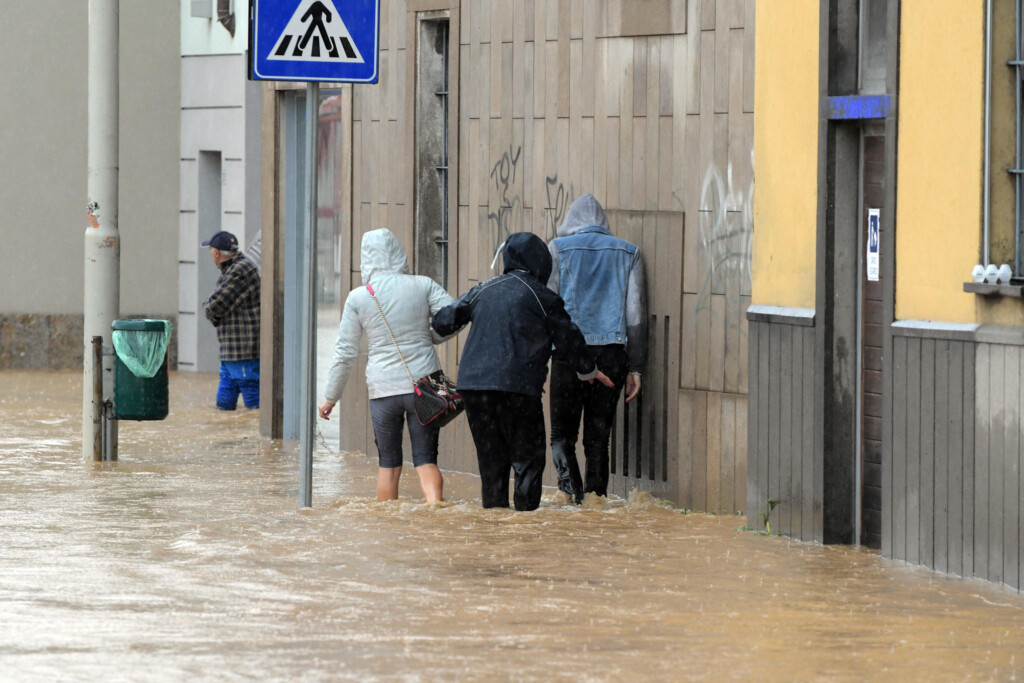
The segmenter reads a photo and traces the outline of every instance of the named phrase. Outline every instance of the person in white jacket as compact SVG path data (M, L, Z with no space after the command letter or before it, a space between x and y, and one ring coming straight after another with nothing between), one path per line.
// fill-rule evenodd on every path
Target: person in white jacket
M434 346L445 339L430 329L432 315L453 301L452 297L430 278L411 274L406 254L394 235L386 228L365 233L361 246L361 274L363 286L349 292L343 310L333 359L319 415L327 420L343 392L359 349L361 336L365 334L368 341L366 376L375 441L379 452L378 501L397 499L403 460L403 422L408 425L414 464L426 501L441 501L443 490L443 477L437 465L439 428L421 425L415 415L412 377L416 379L440 370L441 365ZM402 349L400 356L395 343Z

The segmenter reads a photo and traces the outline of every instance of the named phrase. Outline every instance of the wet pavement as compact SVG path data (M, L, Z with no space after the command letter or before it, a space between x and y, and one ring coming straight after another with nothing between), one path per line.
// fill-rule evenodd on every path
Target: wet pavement
M119 462L96 464L82 460L80 372L0 372L0 678L7 680L556 680L829 679L1013 680L1024 675L1024 596L1004 588L890 563L869 550L806 544L742 531L743 518L680 513L642 495L568 507L554 490L535 514L479 509L478 480L466 474L446 473L445 504L425 505L413 470L405 471L399 502L375 503L376 458L317 448L312 510L298 509L298 457L294 446L261 439L255 412L221 413L212 406L216 376L171 373L171 415L163 422L121 422Z

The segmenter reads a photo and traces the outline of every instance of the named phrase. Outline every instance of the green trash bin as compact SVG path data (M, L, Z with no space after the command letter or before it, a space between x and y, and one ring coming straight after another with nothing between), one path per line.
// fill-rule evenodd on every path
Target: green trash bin
M146 319L115 320L112 324L112 338L115 351L113 418L124 420L162 420L168 415L168 384L167 349L170 337L171 325L169 321Z

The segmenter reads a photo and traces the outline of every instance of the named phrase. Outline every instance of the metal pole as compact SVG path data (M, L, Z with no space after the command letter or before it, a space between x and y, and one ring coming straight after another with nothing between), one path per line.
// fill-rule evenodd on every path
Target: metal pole
M91 363L92 397L90 404L92 429L91 439L92 449L92 461L99 461L103 459L103 453L102 376L102 337L95 335L92 339L92 353L88 362Z
M119 122L118 95L119 0L89 0L88 53L88 139L87 224L84 243L84 347L85 353L83 391L83 458L95 460L104 451L95 444L94 416L103 411L93 394L95 381L104 386L100 402L110 396L112 381L103 382L102 377L111 377L112 358L102 358L97 370L93 370L93 352L90 348L93 337L101 337L105 345L112 345L111 326L119 311L119 270L120 248L118 225L118 130ZM116 459L116 422L112 422L108 431ZM93 377L97 371L101 379Z
M300 391L300 507L312 507L312 451L315 422L316 368L316 309L315 302L316 256L317 180L317 147L319 115L319 83L310 81L307 85L306 99L305 218L304 223L302 290L300 317L303 323L301 329L305 331L306 341L302 348Z
M982 265L987 267L990 262L990 219L991 167L991 139L992 79L991 72L992 50L992 21L993 15L992 0L986 0L986 19L984 43L985 58L984 73L984 138L983 161L983 226Z

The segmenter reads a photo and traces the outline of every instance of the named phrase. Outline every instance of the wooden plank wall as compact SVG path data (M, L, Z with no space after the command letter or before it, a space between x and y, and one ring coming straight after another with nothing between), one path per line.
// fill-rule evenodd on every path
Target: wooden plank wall
M750 453L756 455L748 463L745 480L748 525L751 529L768 530L802 540L822 542L822 488L815 482L822 463L814 445L815 387L814 349L815 327L768 322L750 322L750 372L757 375L749 397L750 412L747 423Z
M681 453L679 434L679 360L682 269L683 214L668 212L631 212L611 211L608 217L618 236L641 246L648 268L657 273L657 279L648 278L648 367L644 375L641 395L628 405L620 399L611 446L611 468L610 491L625 497L634 489L650 492L661 499L680 500L680 488L687 484L679 475Z
M1021 348L1012 346L981 344L966 341L893 334L893 431L892 456L883 466L883 555L963 576L977 576L1018 586L1017 527L1013 526L1012 561L1012 581L1004 578L1002 525L1004 468L1012 468L1014 485L1013 514L1004 515L1016 521L1018 505L1019 418L1022 401L1019 376ZM989 486L998 481L998 503L993 503ZM993 464L999 473L995 479L989 478ZM988 536L998 527L998 539ZM990 510L996 514L996 524L989 516ZM1012 380L1004 373L1015 372Z
M680 306L660 319L680 329L668 348L679 356L678 417L659 429L680 432L674 501L692 509L734 511L745 508L747 353L747 324L744 313L750 301L750 254L752 231L752 135L755 0L645 0L642 12L623 0L381 0L380 84L353 86L351 268L357 271L360 234L377 227L389 226L412 252L412 127L407 92L415 87L406 51L414 48L413 12L449 5L458 21L458 126L449 133L457 138L457 216L451 290L456 295L494 274L489 268L495 249L509 233L525 229L551 239L574 198L591 191L608 210L639 215L646 241L648 216L688 216L678 253L666 255L645 246L649 282L681 277ZM467 429L455 428L444 437L455 442L444 466L473 471L476 465ZM453 373L460 340L449 342L443 364Z

